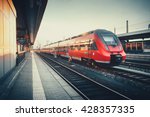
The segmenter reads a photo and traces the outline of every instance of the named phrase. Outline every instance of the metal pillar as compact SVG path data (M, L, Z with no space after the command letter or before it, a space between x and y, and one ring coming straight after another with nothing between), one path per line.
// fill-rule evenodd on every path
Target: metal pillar
M128 24L128 19L126 22L126 33L130 32L129 31L129 30L128 27L129 29Z

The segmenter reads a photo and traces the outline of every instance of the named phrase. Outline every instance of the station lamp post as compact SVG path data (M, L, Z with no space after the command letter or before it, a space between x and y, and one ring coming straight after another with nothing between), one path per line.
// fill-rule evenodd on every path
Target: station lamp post
M128 21L127 19L126 21L126 33L128 33L129 32Z

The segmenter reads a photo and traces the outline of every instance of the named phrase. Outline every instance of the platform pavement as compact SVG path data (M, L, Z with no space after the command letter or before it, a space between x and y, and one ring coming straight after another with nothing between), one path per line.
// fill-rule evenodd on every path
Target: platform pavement
M20 71L17 72L17 75L11 79L9 83L7 84L11 86L12 87L7 89L10 90L6 92L8 92L4 99L13 100L82 100L83 98L71 87L70 87L68 83L67 83L53 70L37 55L33 52L29 53L28 54L24 62L25 63L22 63Z

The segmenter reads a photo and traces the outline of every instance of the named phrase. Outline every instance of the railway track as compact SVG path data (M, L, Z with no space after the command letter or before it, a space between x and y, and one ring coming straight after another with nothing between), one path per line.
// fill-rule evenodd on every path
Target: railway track
M145 84L150 85L150 74L149 72L145 72L145 68L142 72L141 69L140 71L141 67L135 66L138 70L134 69L136 68L132 69L133 67L133 65L130 66L126 65L124 66L120 65L122 66L117 66L109 67L101 66L96 68L97 70L106 72L107 73L114 74L116 76L120 76L127 79L137 81ZM139 64L138 64L139 66L141 65ZM149 70L148 68L147 70Z
M144 83L149 84L150 86L150 73L148 73L140 71L129 69L117 66L113 66L115 67L110 68L110 72L111 72L116 75L117 75L130 79Z
M127 54L126 62L138 63L139 64L146 65L144 64L150 65L150 55L148 54Z
M94 68L94 69L104 72L116 75L116 76L120 76L127 79L136 81L146 84L150 85L150 77L149 68L150 68L149 64L144 64L138 63L128 62L124 64L123 64L120 66L109 67L107 66L100 66L102 65L98 66L94 67ZM84 65L81 62L77 61L77 64L81 64ZM89 66L90 67L91 67L92 70L93 68L93 67ZM84 66L86 67L85 64Z
M140 59L144 59L142 60L146 59L148 60L149 58L150 60L150 54L149 53L145 54L128 54L127 52L126 56L127 54L127 58L133 58L136 59L134 58Z
M116 76L120 76L130 80L130 79L136 81L146 84L150 85L150 72L149 74L150 69L150 65L148 64L143 63L141 62L142 63L132 62L127 62L125 63L124 63L119 66L109 67L111 66L102 66L102 65L94 67L94 69L104 72L116 75ZM77 61L75 63L80 64L84 65L81 62ZM93 65L92 68L90 65L89 68L90 66L92 70L93 69ZM85 64L84 66L86 66Z
M129 80L137 81L141 83L143 83L149 85L150 85L150 73L146 72L142 72L144 71L146 70L140 71L139 70L141 68L138 68L138 70L133 69L128 69L130 68L132 68L128 66L129 68L125 68L124 66L117 66L111 67L105 66L107 67L103 66L99 66L93 69L100 70L99 71L108 73L112 74L116 76L119 76ZM93 67L91 68L92 70L93 68Z
M110 100L122 100L130 99L130 98L104 85L97 82L96 82L90 78L84 75L79 72L72 69L59 62L55 61L52 59L48 57L43 54L37 54L53 69L66 81L81 95L84 99L97 100L101 100L105 99Z
M146 60L142 59L138 59L134 58L130 59L132 58L128 58L127 57L126 62L130 62L142 64L150 64L150 60L144 59Z
M150 72L150 64L139 63L135 62L129 62L125 61L127 62L121 64L120 66L123 67L133 69L142 71L146 72Z

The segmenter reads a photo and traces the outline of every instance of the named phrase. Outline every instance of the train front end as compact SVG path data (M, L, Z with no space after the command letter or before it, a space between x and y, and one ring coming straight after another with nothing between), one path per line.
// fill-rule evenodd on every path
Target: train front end
M97 30L96 33L98 37L97 37L98 39L97 40L99 51L101 58L100 58L101 60L107 62L105 63L109 63L113 65L117 65L120 64L120 63L125 61L126 57L126 55L124 51L121 43L117 36L113 33L109 31L103 30Z

